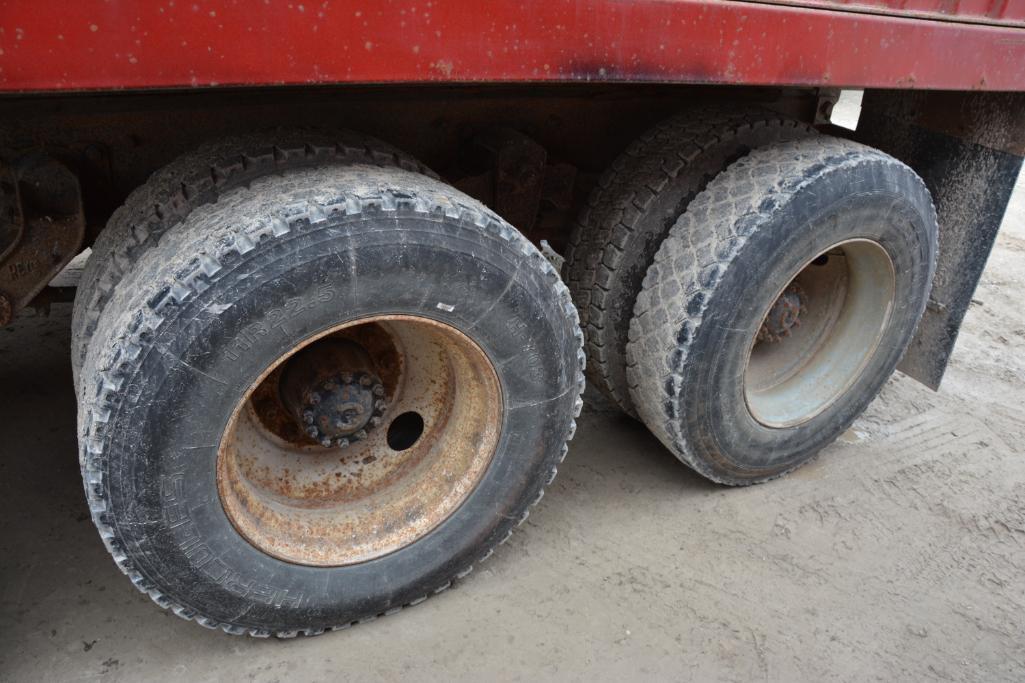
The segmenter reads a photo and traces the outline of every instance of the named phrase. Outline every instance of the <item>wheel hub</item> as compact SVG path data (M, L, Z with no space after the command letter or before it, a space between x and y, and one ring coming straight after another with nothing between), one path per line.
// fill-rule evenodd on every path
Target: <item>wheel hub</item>
M802 289L796 282L792 282L780 295L769 310L757 334L757 341L772 343L777 342L790 335L793 329L801 324L800 316L804 305L805 297Z
M281 400L303 432L323 447L343 448L366 438L369 430L379 425L386 408L385 389L366 350L355 342L344 340L331 340L314 346L291 359L285 369L280 384Z
M345 372L323 382L310 392L308 400L302 407L303 428L306 434L325 447L347 447L350 443L366 438L368 430L379 425L386 407L383 384L376 376L363 372L354 374Z

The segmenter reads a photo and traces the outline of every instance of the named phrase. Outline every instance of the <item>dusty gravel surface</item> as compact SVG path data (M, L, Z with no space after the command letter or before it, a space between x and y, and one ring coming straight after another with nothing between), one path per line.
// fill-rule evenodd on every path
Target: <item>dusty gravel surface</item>
M116 570L89 522L78 474L68 342L69 310L56 308L50 318L27 318L0 332L0 519L0 680L352 680L414 678L418 680L657 679L690 680L1025 680L1025 268L1025 188L1020 188L969 315L943 388L936 394L903 377L895 377L863 418L815 463L780 481L741 490L711 486L681 465L636 423L594 403L588 408L561 474L523 529L489 561L452 590L417 607L344 632L290 641L257 641L211 632L160 611Z

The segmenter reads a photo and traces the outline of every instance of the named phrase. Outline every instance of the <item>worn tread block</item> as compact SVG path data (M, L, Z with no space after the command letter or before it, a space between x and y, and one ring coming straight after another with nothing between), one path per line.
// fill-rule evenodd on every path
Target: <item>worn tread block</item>
M568 244L564 272L580 314L587 344L589 380L630 415L637 415L627 386L625 353L632 310L645 273L667 231L695 194L729 163L752 147L814 135L812 128L766 109L716 106L690 110L665 121L642 134L605 171L575 223Z

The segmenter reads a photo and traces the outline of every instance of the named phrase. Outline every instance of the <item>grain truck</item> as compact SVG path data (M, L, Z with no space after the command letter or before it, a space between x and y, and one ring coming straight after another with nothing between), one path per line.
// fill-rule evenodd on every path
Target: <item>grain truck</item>
M74 302L70 356L78 405L78 455L91 518L117 566L161 607L211 628L255 636L316 635L413 606L467 575L520 525L551 483L573 437L585 382L643 425L684 465L723 485L747 485L776 478L804 464L849 427L896 369L937 388L1021 165L1025 125L1025 1L562 0L479 3L457 0L103 1L7 0L0 9L0 321L58 302ZM864 93L857 126L837 126L831 110L843 89ZM53 279L89 253L76 288Z

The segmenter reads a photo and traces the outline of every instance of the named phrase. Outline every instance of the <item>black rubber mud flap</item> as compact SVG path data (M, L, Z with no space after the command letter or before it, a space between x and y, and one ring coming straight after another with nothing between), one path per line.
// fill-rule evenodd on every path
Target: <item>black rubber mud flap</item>
M936 390L939 386L963 321L993 245L1025 156L1025 95L1018 93L940 93L865 91L858 128L851 137L889 153L910 166L922 177L935 200L939 227L939 256L929 304L899 370Z

